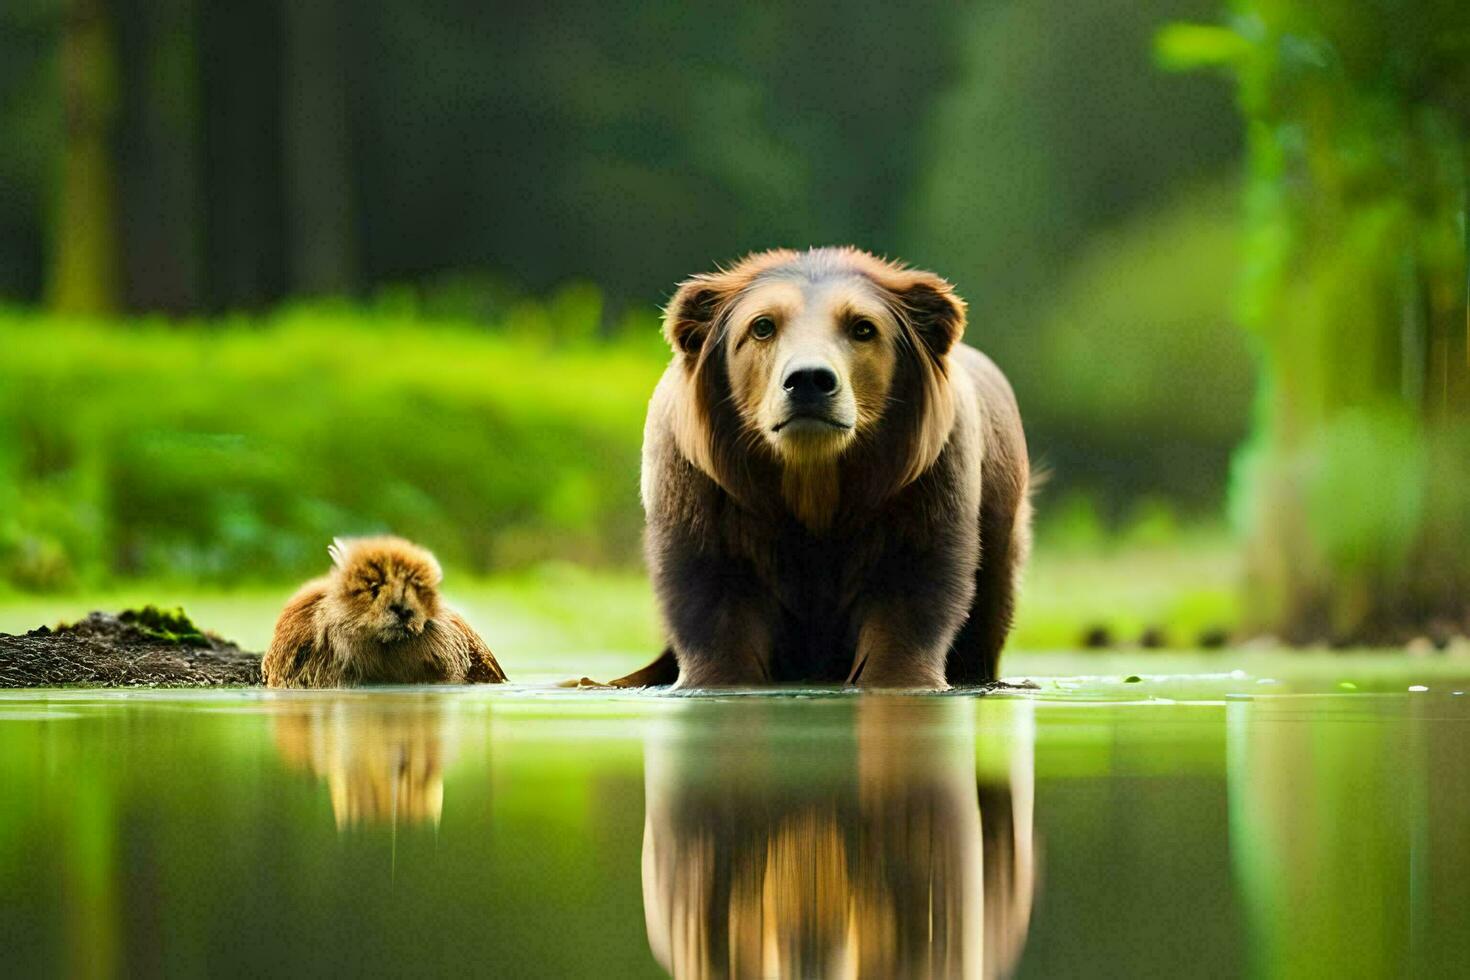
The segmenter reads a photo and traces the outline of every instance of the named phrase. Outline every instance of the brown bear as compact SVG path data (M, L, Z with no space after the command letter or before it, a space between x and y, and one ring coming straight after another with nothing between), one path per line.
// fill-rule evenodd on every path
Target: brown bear
M1008 381L987 357L964 343L965 304L941 277L846 247L755 253L728 269L695 276L681 283L665 312L664 333L676 353L651 398L645 429L641 488L646 517L646 555L670 644L655 663L614 683L624 686L667 683L690 687L846 682L864 687L935 689L993 681L1011 623L1018 574L1030 548L1029 463L1019 411Z

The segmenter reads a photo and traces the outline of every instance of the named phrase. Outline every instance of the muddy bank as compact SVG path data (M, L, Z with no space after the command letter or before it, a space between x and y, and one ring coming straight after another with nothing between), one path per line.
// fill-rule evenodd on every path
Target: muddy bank
M52 628L42 627L21 635L0 634L0 689L61 686L124 687L147 686L170 687L246 686L261 685L260 654L242 650L235 644L195 626L181 610L164 611L151 607L114 614L95 612L77 623Z

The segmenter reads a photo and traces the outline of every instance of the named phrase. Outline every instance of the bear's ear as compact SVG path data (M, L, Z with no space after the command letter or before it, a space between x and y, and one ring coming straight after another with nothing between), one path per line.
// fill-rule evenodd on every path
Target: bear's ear
M905 274L904 282L895 289L899 301L915 331L935 357L943 357L963 336L966 324L966 304L954 291L953 286L941 277L929 272L915 271Z
M682 282L665 309L663 330L665 337L675 351L692 359L697 358L711 332L722 306L734 291L733 285L724 275L698 275Z

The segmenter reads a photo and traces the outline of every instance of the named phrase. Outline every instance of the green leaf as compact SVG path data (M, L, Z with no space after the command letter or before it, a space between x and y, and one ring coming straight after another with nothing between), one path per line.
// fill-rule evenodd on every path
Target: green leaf
M1162 69L1173 71L1188 71L1205 67L1230 66L1242 62L1250 52L1250 42L1232 29L1220 26L1188 23L1173 23L1162 28L1155 37L1154 49L1155 61Z

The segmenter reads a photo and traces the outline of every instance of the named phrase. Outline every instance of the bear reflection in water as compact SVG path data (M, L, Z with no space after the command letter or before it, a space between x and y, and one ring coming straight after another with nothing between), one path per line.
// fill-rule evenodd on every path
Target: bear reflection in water
M1033 786L1029 706L1024 703L865 699L832 708L841 715L837 733L773 732L777 717L770 704L733 705L725 724L681 727L677 718L652 736L647 748L643 888L648 937L654 956L674 977L744 976L1006 976L1014 970L1027 933L1036 876L1032 824Z
M332 809L339 831L355 825L431 823L437 826L442 815L445 756L444 720L441 710L429 702L371 704L352 700L332 700L289 708L275 718L275 741L284 761L325 781L329 787Z

